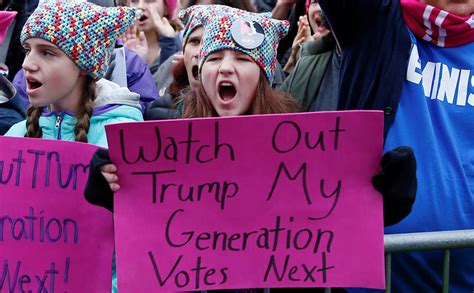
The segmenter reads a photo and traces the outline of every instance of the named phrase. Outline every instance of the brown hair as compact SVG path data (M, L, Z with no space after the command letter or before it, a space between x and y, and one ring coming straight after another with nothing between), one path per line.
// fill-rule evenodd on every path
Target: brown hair
M93 107L96 96L96 84L92 77L86 76L84 88L82 92L78 111L76 114L77 121L74 128L75 136L75 141L88 143L87 136L90 125L90 121L93 111ZM38 138L42 138L42 130L39 124L39 119L41 115L42 108L30 105L27 112L27 118L26 123L27 131L24 137Z
M255 97L248 111L243 115L270 114L277 114L298 112L299 108L294 98L286 93L275 90L270 86L263 71L261 70L259 80L256 91ZM182 118L218 117L218 116L203 88L202 83L201 82L196 90L190 91L188 95L185 96L185 104Z
M39 125L39 118L41 115L41 108L30 105L27 111L27 118L26 123L27 131L25 135L25 137L37 138L41 138L42 136L42 130Z
M189 86L189 82L185 65L183 59L180 59L180 60L173 64L171 70L171 72L173 76L173 80L171 84L170 84L168 88L168 93L174 98L172 99L179 97L181 94L182 90L188 87Z

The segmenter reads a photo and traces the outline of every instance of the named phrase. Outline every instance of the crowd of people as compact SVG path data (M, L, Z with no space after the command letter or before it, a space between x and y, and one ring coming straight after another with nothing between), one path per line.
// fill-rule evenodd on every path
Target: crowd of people
M109 158L104 125L113 123L184 118L196 118L343 110L380 110L384 112L384 153L379 174L374 174L372 183L383 199L385 233L398 233L474 229L474 137L471 131L474 121L474 0L250 0L236 1L217 0L197 1L153 0L103 1L68 0L16 1L1 0L0 6L0 135L75 141L101 146L92 159L85 197L90 203L102 206L113 212L114 193L121 189L117 168ZM394 256L392 262L392 291L397 292L438 292L442 285L441 252L401 253ZM471 292L474 288L474 249L464 249L451 252L450 292ZM118 291L114 272L113 291Z

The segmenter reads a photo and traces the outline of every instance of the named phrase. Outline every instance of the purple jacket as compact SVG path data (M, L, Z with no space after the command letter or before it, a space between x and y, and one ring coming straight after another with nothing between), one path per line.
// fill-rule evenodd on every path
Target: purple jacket
M116 46L116 50L124 49L125 60L125 64L121 67L119 60L115 60L118 54L113 54L111 59L109 68L105 78L115 82L115 76L123 75L124 79L126 78L126 84L121 84L122 82L118 81L117 83L123 86L127 86L130 91L140 94L140 103L142 107L142 112L143 112L147 104L155 100L158 95L158 93L155 82L147 64L133 51L118 43ZM29 104L28 98L26 92L26 82L23 69L22 68L15 76L13 83L21 100L27 105ZM125 69L126 73L122 72L125 65Z

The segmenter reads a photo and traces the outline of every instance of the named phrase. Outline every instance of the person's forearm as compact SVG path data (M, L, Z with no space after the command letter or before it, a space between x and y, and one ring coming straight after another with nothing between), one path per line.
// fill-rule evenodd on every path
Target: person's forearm
M284 72L290 74L293 69L295 66L297 62L298 57L296 56L292 53L290 57L285 65L283 69Z
M277 1L277 2L273 10L272 11L272 17L276 19L282 20L286 20L288 17L289 12L294 4L294 1L289 0L285 0L281 1Z

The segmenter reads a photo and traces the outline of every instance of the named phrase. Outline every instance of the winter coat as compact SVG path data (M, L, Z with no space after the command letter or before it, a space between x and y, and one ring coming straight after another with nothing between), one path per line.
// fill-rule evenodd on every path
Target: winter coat
M335 47L335 43L331 37L326 36L314 41L304 42L301 48L300 57L294 69L281 85L280 90L288 93L296 99L301 106L302 111L308 111L313 100L316 96L319 90L325 73L329 63L330 63Z

